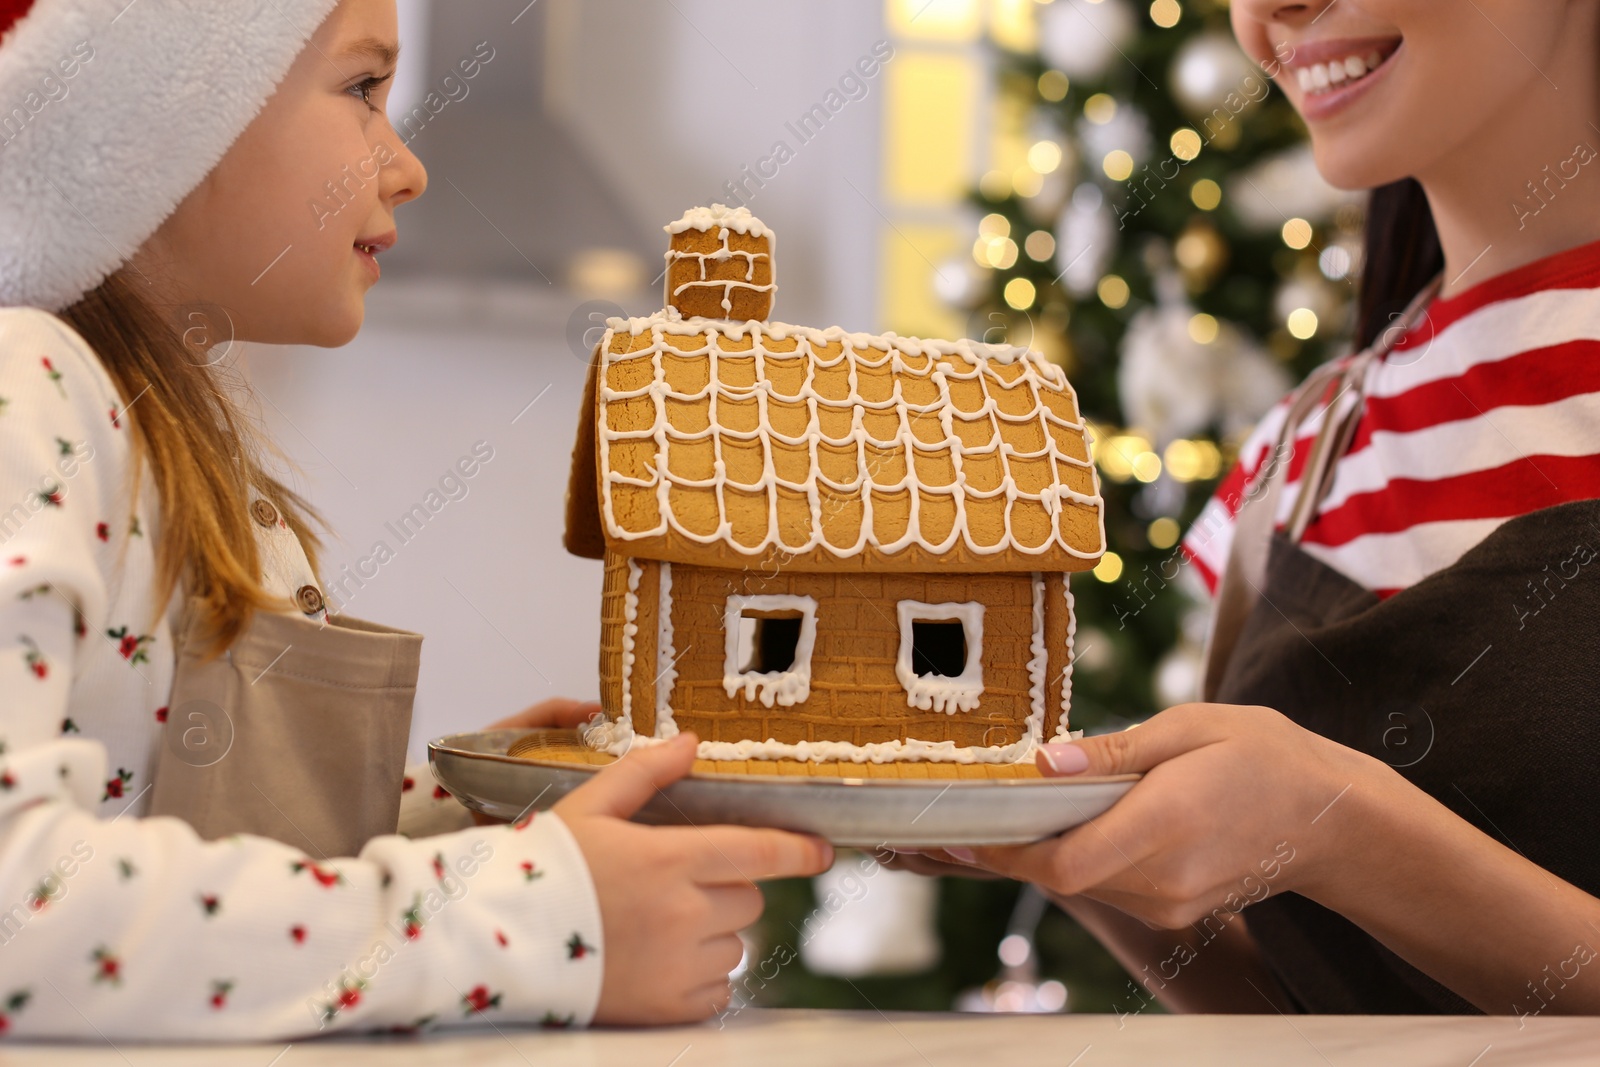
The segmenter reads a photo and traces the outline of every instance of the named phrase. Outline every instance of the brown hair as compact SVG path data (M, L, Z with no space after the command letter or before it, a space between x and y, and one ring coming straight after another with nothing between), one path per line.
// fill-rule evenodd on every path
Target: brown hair
M1374 189L1369 197L1365 226L1364 259L1360 284L1356 342L1357 349L1371 344L1407 306L1412 298L1445 266L1436 226L1423 188L1415 179L1407 178Z
M155 546L157 611L163 611L180 580L187 583L186 594L201 597L199 625L213 636L208 656L220 655L246 628L255 610L278 611L293 607L287 599L267 592L260 583L260 562L248 510L250 484L277 507L305 549L314 574L321 541L310 529L311 520L326 529L326 521L302 498L265 473L259 460L269 440L250 426L229 395L222 390L212 367L195 359L175 324L138 292L120 270L59 315L87 341L117 385L133 434L132 499L137 502L146 459L153 473L160 505L159 536Z

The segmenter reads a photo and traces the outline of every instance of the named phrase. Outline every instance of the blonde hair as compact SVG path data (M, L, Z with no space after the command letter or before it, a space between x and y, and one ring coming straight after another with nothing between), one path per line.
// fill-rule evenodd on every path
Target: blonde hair
M270 442L250 425L231 397L221 389L211 366L195 360L174 323L142 296L120 270L59 315L86 339L115 382L133 432L134 464L132 499L138 502L145 461L153 472L160 506L159 539L155 546L157 611L162 612L180 581L186 583L186 594L201 597L199 624L212 635L207 659L220 655L247 627L255 610L278 611L294 608L289 599L267 592L260 582L260 561L248 511L250 485L275 505L300 541L316 574L321 540L310 530L311 521L327 530L326 520L301 497L264 472L260 459Z

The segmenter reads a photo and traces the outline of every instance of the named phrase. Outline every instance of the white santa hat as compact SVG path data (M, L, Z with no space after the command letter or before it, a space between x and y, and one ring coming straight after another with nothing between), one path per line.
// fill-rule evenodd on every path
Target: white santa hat
M263 105L337 0L0 0L0 306L38 306L56 312L77 301L129 258L213 168Z

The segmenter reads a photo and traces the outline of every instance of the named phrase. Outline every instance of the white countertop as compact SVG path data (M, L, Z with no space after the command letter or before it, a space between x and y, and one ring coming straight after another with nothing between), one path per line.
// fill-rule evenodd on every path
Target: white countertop
M217 1067L304 1067L357 1064L515 1067L616 1064L643 1067L697 1067L713 1065L954 1065L989 1061L996 1065L1046 1063L1076 1067L1177 1064L1187 1067L1243 1067L1284 1064L1438 1067L1562 1066L1600 1063L1600 1018L1437 1017L1397 1016L1134 1016L1120 1020L1114 1015L1008 1016L746 1009L719 1029L715 1024L643 1031L550 1032L503 1027L498 1031L438 1033L422 1038L327 1038L294 1043L230 1046L143 1046L125 1043L92 1047L0 1044L0 1067L189 1065Z

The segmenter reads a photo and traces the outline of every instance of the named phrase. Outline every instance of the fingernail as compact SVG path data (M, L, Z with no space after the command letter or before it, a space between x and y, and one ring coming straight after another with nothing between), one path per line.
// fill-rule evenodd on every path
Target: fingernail
M963 862L970 863L975 863L975 853L970 849L959 847L948 847L944 849L947 854Z
M1078 745L1070 743L1045 744L1038 751L1038 757L1048 768L1051 773L1058 775L1068 775L1080 773L1088 768L1089 760L1087 752Z

